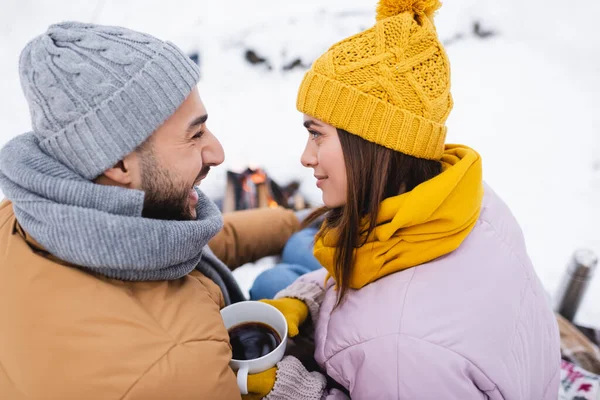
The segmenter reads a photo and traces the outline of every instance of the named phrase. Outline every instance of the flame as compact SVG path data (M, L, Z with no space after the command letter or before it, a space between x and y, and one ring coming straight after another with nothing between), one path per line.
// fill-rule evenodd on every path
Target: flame
M263 171L259 169L250 175L250 179L252 180L254 184L261 184L265 182L266 180L266 175Z
M255 169L249 168L247 172L241 181L241 187L244 192L248 195L250 200L249 207L253 208L257 206L255 196L258 196L257 188L267 184L268 179L266 173L262 169L258 168ZM271 208L276 208L280 206L267 191L266 205L262 205Z

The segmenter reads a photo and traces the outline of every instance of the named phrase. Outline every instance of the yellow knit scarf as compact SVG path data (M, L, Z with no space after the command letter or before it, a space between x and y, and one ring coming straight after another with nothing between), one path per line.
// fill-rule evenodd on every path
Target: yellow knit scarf
M355 249L355 265L350 282L351 288L358 289L389 274L428 262L453 251L458 248L471 231L479 216L483 196L482 169L481 159L478 153L468 147L457 145L447 145L441 160L443 166L441 174L406 193L386 199L381 204L377 219L377 225L364 246ZM315 242L314 254L319 261L328 271L330 275L335 277L334 268L334 259L336 239L336 229L330 229Z

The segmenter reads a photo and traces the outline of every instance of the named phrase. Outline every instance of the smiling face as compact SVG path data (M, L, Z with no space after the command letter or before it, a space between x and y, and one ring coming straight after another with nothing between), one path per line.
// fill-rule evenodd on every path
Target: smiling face
M197 218L196 207L198 200L198 194L194 188L205 178L211 167L221 164L224 160L224 154L222 146L206 125L208 114L196 88L168 120L160 126L146 142L136 150L139 161L139 188L145 192L144 208L142 216L148 218L171 220L193 220Z
M304 125L308 131L308 140L304 151L301 158L302 165L306 167L314 169L314 175L317 180L317 186L323 191L322 200L326 207L331 208L336 208L345 205L347 200L347 177L344 156L336 128L312 117L304 115Z
M200 98L198 91L195 87L188 97L172 115L140 146L94 180L96 184L116 186L144 191L145 195L142 217L166 220L193 220L197 218L196 208L198 201L198 194L194 188L205 178L211 167L221 164L224 160L224 154L222 146L206 125L208 115L205 107Z

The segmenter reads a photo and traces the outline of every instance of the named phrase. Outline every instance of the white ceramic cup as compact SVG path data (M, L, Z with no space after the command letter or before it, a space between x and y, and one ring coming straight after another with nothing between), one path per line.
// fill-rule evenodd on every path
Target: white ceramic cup
M233 327L248 322L259 322L267 325L274 329L279 335L281 339L281 343L273 351L262 357L250 360L240 360L232 359L230 363L231 368L237 372L237 381L241 394L248 394L247 383L248 374L256 374L267 370L273 367L283 358L286 349L288 330L287 323L282 313L274 307L265 303L254 301L245 301L230 305L222 309L221 313L226 329L228 330Z

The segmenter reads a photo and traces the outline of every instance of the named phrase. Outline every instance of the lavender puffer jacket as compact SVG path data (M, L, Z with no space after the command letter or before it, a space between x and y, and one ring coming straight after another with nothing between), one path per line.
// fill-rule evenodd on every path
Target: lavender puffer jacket
M546 295L529 259L520 227L508 208L489 187L485 185L485 193L480 217L472 232L456 251L423 265L389 275L358 290L351 290L343 304L333 311L336 295L332 278L323 287L326 273L323 269L301 277L299 282L322 285L325 292L315 329L316 360L328 375L347 389L352 399L405 399L429 400L452 399L556 400L558 394L560 358L558 327Z

